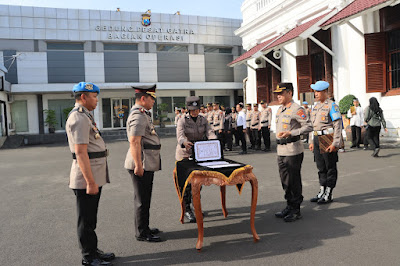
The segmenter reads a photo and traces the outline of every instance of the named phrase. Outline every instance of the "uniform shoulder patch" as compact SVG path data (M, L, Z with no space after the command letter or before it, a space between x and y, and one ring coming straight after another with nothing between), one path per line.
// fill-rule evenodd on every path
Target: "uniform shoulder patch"
M303 109L304 108L300 108L297 112L296 114L302 118L300 119L306 120L307 118Z
M332 107L329 113L332 120L333 121L337 121L335 120L341 119L341 114L338 106L333 102L332 103Z

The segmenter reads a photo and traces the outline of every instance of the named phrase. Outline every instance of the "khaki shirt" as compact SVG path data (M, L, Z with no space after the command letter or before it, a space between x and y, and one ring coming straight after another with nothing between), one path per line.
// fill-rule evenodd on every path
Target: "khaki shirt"
M280 132L289 131L291 132L291 138L305 133L309 133L312 129L312 126L309 118L305 115L305 111L301 106L296 103L292 101L289 107L281 106L279 108L276 115L276 134L277 136ZM303 144L299 139L298 141L286 144L287 145L277 145L277 152L278 156L293 156L302 153L304 150Z
M85 112L89 113L91 117L90 111L76 102L75 108L80 108L82 107L84 112L75 111L70 114L65 125L69 146L71 153L75 153L75 144L87 144L87 152L101 152L106 150L106 146L101 136L96 139L95 137L96 133L93 129L92 121ZM99 187L109 183L109 176L106 157L100 158L90 159L90 166L94 180ZM71 166L69 187L72 189L86 189L87 185L79 166L77 160L74 159Z
M214 131L223 130L224 128L224 112L221 110L217 110L213 112L213 129Z
M272 116L272 112L271 108L268 107L261 111L260 120L260 127L270 127L271 125Z
M176 127L178 122L178 121L182 116L182 114L177 114L179 115L175 115L175 123L174 123Z
M260 124L260 111L253 111L252 113L250 125L250 128L254 130L255 129L257 129L258 131Z
M186 115L179 120L176 132L177 138L178 143L176 149L176 160L181 160L184 158L189 158L192 153L192 150L187 151L186 148L182 148L183 143L189 141L193 143L195 141L213 139L217 139L213 131L206 118L202 116L197 116L196 122L191 118L189 114Z
M341 134L342 128L342 118L332 121L330 114L332 108L336 108L337 112L339 111L338 106L331 100L327 99L324 103L317 102L313 109L311 113L311 120L314 132L315 131L327 130L333 128L334 136L333 141L333 145L338 148L340 147ZM313 134L310 134L311 139L313 139Z
M160 140L156 132L152 121L150 112L143 107L139 105L134 105L132 107L126 123L127 127L126 128L128 139L132 136L141 136L142 156L142 161L144 170L153 172L161 170L161 164L160 149L144 149L145 144L156 145L160 145ZM125 168L129 170L134 170L135 164L131 152L130 147L126 155L125 164Z
M206 114L207 120L209 124L209 126L210 124L212 128L213 124L213 117L214 111L208 111Z
M251 127L251 123L252 115L253 112L250 110L246 110L246 127L249 128Z

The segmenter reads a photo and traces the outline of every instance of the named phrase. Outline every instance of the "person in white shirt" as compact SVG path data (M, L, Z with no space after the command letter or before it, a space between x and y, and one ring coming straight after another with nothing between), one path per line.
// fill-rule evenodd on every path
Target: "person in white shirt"
M360 148L361 140L361 127L363 124L364 119L363 116L363 111L361 107L357 98L353 98L353 106L349 110L346 117L350 118L350 123L352 135L352 144L351 148L356 148L354 147Z
M242 151L238 154L247 154L247 149L245 135L244 135L246 132L246 115L243 109L243 103L240 103L236 105L236 111L238 112L237 119L237 133L238 137L240 140L242 148Z

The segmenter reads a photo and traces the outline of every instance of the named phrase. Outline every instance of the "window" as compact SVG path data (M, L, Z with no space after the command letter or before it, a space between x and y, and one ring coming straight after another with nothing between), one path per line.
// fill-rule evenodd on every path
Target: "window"
M27 132L29 131L28 122L27 101L26 100L22 100L20 101L14 101L11 105L11 111L12 121L15 127L14 127L16 132Z
M267 62L265 68L259 68L256 70L257 84L257 102L260 102L262 100L266 100L268 104L273 103L274 105L277 101L277 96L272 92L276 89L277 84L281 82L281 72L277 69L268 63ZM267 54L267 58L268 58L280 67L280 60L274 59L272 53L273 55L273 51Z
M83 43L47 43L47 50L83 50Z
M109 43L105 43L104 46L104 50L122 51L137 51L138 49L138 45L136 44L119 44Z
M388 63L389 70L388 68L389 76L389 89L400 89L400 30L396 30L388 33L388 54L389 64Z
M219 53L230 54L232 53L232 49L230 46L229 48L225 47L204 47L204 52L207 53Z
M65 130L65 123L67 119L67 117L70 111L74 107L75 101L76 100L70 99L62 99L58 100L48 100L48 109L50 110L54 110L56 114L57 123L55 127L56 130Z
M179 45L168 45L160 44L158 45L157 46L157 51L168 52L188 52L188 48L187 46Z

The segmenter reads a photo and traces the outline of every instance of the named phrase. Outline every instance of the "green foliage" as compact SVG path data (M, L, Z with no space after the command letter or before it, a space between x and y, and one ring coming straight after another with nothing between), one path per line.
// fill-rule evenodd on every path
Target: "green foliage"
M353 95L349 94L342 98L339 103L339 109L341 114L347 114L347 113L351 106L353 106L353 99L357 98Z
M158 117L160 121L160 127L164 127L163 121L164 123L164 118L168 117L167 116L167 113L169 105L166 103L160 103L162 104L158 104L157 107Z
M68 116L71 111L74 107L69 107L64 109L63 108L63 113L66 121L68 118Z
M56 113L55 111L50 109L43 110L46 115L46 119L45 120L44 119L45 125L49 126L49 128L55 128L55 127L57 124Z

